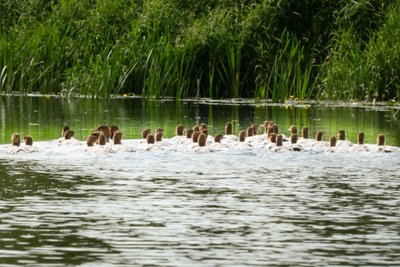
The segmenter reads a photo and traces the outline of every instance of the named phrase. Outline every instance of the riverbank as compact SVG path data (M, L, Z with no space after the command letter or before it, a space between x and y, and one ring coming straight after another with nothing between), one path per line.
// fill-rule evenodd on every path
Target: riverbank
M291 96L300 99L329 100L382 101L399 100L400 54L400 0L367 1L361 2L311 0L301 4L291 1L245 1L240 3L225 1L203 1L192 3L173 0L151 0L140 2L122 0L110 2L102 1L30 1L19 2L9 0L0 2L0 92L17 91L23 93L39 92L43 94L60 93L67 95L78 94L105 97L115 94L132 94L157 97L172 96L179 98L193 97L270 99L274 102L282 103Z

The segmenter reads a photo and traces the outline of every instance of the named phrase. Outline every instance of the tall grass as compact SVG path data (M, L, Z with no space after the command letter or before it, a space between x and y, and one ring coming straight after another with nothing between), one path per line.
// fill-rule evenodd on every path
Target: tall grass
M316 89L317 79L313 75L312 69L313 67L313 62L304 55L304 47L295 37L284 31L279 41L281 47L276 54L271 65L267 62L260 62L259 68L264 67L270 71L260 73L260 77L257 77L258 87L255 93L255 98L271 98L273 102L284 102L287 98L310 99L313 95L315 87ZM263 64L266 66L261 66Z
M55 93L67 96L86 95L94 97L107 97L117 94L133 94L158 97L173 96L178 98L198 96L215 98L242 97L268 98L280 103L291 96L301 99L319 98L338 99L377 99L381 100L398 97L398 40L399 0L328 1L310 0L303 1L277 0L210 1L152 0L137 1L125 0L61 0L55 1L33 0L19 1L5 0L0 2L0 92L39 93Z
M332 58L329 63L324 66L326 70L326 77L323 83L324 89L322 96L327 99L381 100L395 99L399 100L400 92L400 64L400 5L393 4L388 10L386 21L383 25L377 32L373 32L368 40L359 39L352 28L344 29L336 39L335 45L333 49Z

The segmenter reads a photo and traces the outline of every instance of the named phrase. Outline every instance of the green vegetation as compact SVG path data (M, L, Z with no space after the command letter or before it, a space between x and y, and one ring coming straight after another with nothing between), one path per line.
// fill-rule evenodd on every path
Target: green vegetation
M361 0L357 1L337 0L309 0L301 1L279 0L134 0L26 0L22 1L4 0L0 2L0 91L4 93L59 93L66 96L82 94L99 97L108 97L114 94L134 94L146 96L205 97L217 98L240 97L271 99L275 102L281 102L290 97L302 99L381 100L400 99L400 0Z

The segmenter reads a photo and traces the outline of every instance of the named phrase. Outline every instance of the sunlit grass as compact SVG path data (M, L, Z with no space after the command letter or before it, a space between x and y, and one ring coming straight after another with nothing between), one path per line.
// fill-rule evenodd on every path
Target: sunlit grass
M159 97L172 96L179 98L194 96L216 98L252 97L282 102L290 96L300 99L341 99L378 100L399 99L399 25L399 1L365 1L361 3L342 1L306 1L302 3L288 0L270 1L194 1L160 0L130 1L126 0L108 1L19 1L5 0L0 2L0 92L59 94L66 96L87 95L95 97L109 97L115 94L130 94Z

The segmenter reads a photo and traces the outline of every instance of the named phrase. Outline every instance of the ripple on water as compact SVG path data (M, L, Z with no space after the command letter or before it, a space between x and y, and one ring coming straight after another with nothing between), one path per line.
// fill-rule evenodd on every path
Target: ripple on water
M292 265L296 266L367 265L400 265L400 213L399 154L367 153L326 153L322 152L276 153L255 148L249 149L224 150L210 153L183 152L178 150L125 152L119 153L86 153L81 148L73 148L73 156L60 148L56 151L22 155L0 155L1 185L0 219L1 241L0 264L53 265L124 265L207 266L213 265L236 266Z

